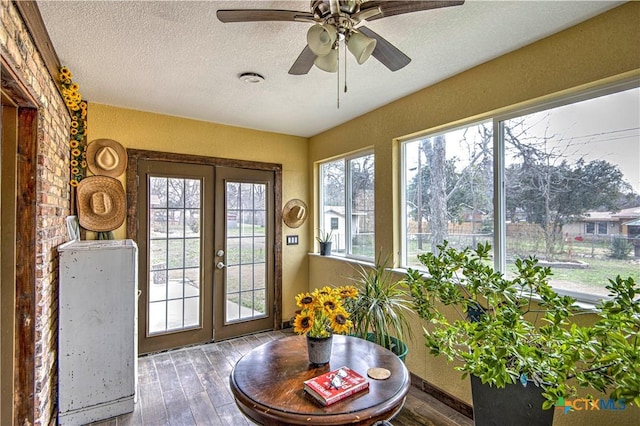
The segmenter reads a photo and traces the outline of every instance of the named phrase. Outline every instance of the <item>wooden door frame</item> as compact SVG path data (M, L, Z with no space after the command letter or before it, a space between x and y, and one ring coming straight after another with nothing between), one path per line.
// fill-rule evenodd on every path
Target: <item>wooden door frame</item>
M14 217L15 229L13 233L14 256L16 260L14 273L15 281L12 294L14 315L15 320L12 327L13 339L12 375L11 380L13 402L12 407L12 424L33 424L35 417L35 352L36 336L35 332L36 318L36 192L38 113L37 104L3 57L0 64L2 79L2 91L17 107L17 127L15 137L15 211L21 214ZM3 396L7 385L3 374ZM2 245L11 244L11 241L2 241ZM3 298L3 307L8 302Z
M127 226L126 233L128 239L137 240L138 229L138 161L142 160L159 161L193 164L209 165L213 167L220 166L269 171L274 172L274 203L275 209L274 238L274 295L273 318L273 329L278 330L282 328L282 201L282 165L280 164L231 159L145 150L127 148L127 157L128 163L126 175L127 201Z

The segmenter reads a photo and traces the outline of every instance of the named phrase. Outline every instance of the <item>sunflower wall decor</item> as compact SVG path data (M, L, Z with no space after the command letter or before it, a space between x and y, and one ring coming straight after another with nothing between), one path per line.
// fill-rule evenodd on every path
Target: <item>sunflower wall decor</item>
M70 185L75 188L85 175L85 170L87 165L86 160L87 102L82 100L82 96L79 92L79 85L72 82L72 74L66 66L60 68L59 79L60 77L61 92L65 102L71 114L70 136L69 145L71 151L70 170Z

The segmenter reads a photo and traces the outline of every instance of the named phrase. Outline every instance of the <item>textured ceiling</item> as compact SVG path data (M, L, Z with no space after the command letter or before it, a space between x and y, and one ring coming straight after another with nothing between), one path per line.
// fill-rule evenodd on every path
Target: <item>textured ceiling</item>
M221 23L215 15L217 9L269 8L309 11L309 1L48 1L38 0L40 11L61 63L71 69L85 99L92 102L255 129L308 137L321 132L465 70L581 22L623 3L618 1L499 1L467 0L465 5L388 17L365 24L408 55L413 61L400 71L391 72L373 57L360 66L350 54L347 58L347 93L343 92L344 74L340 73L339 109L337 74L330 74L313 67L307 75L296 76L286 73L306 44L306 32L311 24L295 22ZM266 77L262 84L246 84L237 78L244 72L256 72Z

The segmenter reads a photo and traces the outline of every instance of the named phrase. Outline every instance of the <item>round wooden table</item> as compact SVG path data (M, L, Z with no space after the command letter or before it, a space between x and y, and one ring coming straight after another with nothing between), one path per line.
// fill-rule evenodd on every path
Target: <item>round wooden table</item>
M410 384L409 372L403 362L392 352L374 343L356 337L334 335L331 362L327 366L315 368L308 363L306 336L293 336L272 341L254 349L239 360L230 375L230 386L238 406L245 415L258 424L267 425L370 425L379 420L387 420L393 417L403 406ZM368 368L381 367L389 370L392 374L388 379L380 380L369 378L369 389L350 396L324 408L303 390L303 381L343 366L347 366L366 377Z

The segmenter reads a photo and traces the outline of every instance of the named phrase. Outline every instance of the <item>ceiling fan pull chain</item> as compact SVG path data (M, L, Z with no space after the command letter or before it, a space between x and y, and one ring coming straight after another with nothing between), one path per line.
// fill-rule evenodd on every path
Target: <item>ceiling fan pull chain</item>
M347 93L347 53L346 55L347 50L346 48L342 49L344 50L344 93Z
M340 105L340 84L339 77L340 73L339 70L340 66L339 61L339 43L336 48L338 49L338 54L336 55L337 67L336 78L337 76L337 87L336 85L337 91L337 109L339 109Z

